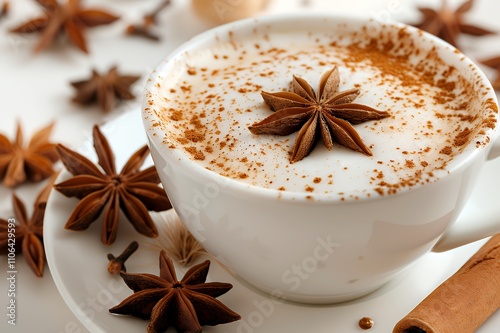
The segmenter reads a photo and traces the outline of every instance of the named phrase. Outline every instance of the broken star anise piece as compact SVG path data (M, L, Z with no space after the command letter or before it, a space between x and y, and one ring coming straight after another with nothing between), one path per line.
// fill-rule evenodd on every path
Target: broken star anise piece
M55 144L50 142L49 138L53 128L54 124L51 124L41 129L34 134L30 140L27 146L24 145L23 132L20 124L18 122L15 141L11 142L6 136L0 133L0 179L3 179L4 186L13 187L20 185L26 181L37 182L44 180L54 173L53 164L59 159L55 148Z
M13 200L14 218L10 218L6 220L0 218L0 253L4 254L18 252L22 253L27 263L34 273L39 277L43 276L45 261L45 254L43 244L43 222L46 205L56 174L53 176L39 194L35 201L33 213L31 218L29 218L24 204L14 193Z
M101 242L106 245L112 244L116 238L119 222L119 212L120 208L138 232L148 237L157 237L158 233L149 213L150 210L159 211L170 209L171 205L163 189L158 186L160 180L154 165L142 171L139 170L149 152L148 147L144 146L132 155L120 172L116 171L114 156L108 142L97 126L94 126L93 133L94 146L98 159L98 163L102 171L87 158L61 145L57 145L57 150L66 169L75 176L54 186L54 188L66 196L81 199L74 209L64 228L78 231L87 229L104 211L104 218L102 226Z
M142 24L132 24L126 27L125 33L128 35L141 37L155 41L159 41L160 39L158 35L151 31L153 26L157 24L157 18L161 11L167 7L171 4L171 0L163 0L160 4L155 7L151 12L143 16Z
M102 10L90 8L85 9L81 7L81 0L66 0L62 2L55 0L36 0L44 9L45 12L43 16L37 17L10 30L12 33L25 33L42 32L40 40L34 49L36 53L48 47L61 33L65 33L68 39L83 52L88 53L87 44L84 35L84 29L92 27L109 24L119 19L119 17Z
M498 57L489 58L491 59L482 60L481 63L496 70L496 78L490 82L495 90L500 90L500 56L496 56Z
M160 254L160 276L149 274L138 274L120 273L126 284L134 293L119 304L109 309L110 313L128 315L150 320L147 330L148 333L163 332L172 326L180 333L187 332L191 333L202 332L202 325L213 326L231 322L241 319L239 315L215 298L226 293L232 288L232 284L216 282L205 283L211 261L206 261L193 267L187 271L182 280L178 281L173 263L163 250Z
M389 112L376 110L366 105L352 103L359 94L359 89L353 89L339 92L340 79L338 69L335 67L326 73L321 78L317 95L310 85L303 79L293 76L293 92L282 92L272 93L262 92L262 97L275 113L261 121L249 126L249 130L254 134L271 134L285 136L300 130L294 145L290 159L292 163L300 161L313 150L319 132L325 146L330 151L333 147L334 141L348 148L369 155L373 155L352 125L359 124L367 121L381 119L389 116Z
M130 90L130 86L140 78L140 76L122 75L119 74L117 67L112 67L105 75L101 75L93 69L91 77L85 80L71 82L71 84L77 91L76 95L72 100L76 103L84 105L97 102L104 112L108 112L114 109L117 99L126 100L134 99L135 97Z
M458 48L457 39L460 33L476 36L482 36L496 33L481 27L474 25L465 23L463 19L464 14L470 11L474 4L474 0L467 0L454 11L449 6L447 0L442 0L441 7L437 10L426 7L422 7L418 8L424 17L421 23L415 25L415 26L436 36L446 41L452 45Z

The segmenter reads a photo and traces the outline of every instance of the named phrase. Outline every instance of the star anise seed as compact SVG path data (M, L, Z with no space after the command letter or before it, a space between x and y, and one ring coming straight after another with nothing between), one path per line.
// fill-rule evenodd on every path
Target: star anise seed
M51 176L54 172L53 165L59 158L55 148L55 144L50 142L49 138L54 125L53 123L41 129L34 134L30 140L27 146L24 145L23 132L20 124L18 122L15 141L11 142L6 136L0 133L0 179L3 179L4 186L13 187L20 185L26 181L37 182L41 181Z
M68 39L83 52L88 53L87 44L84 35L85 29L97 26L110 24L119 19L119 17L102 10L94 9L85 9L81 7L81 0L66 0L63 4L57 0L36 0L44 9L44 15L30 20L10 30L12 33L25 33L42 32L40 40L33 50L39 52L48 47L61 33L65 33Z
M496 75L495 79L491 82L492 85L495 90L500 90L500 56L496 56L498 57L489 58L491 59L482 60L481 63L496 70Z
M415 25L415 26L436 36L446 41L452 45L458 48L457 39L460 33L476 36L482 36L496 33L492 31L472 24L465 23L463 16L470 11L474 4L474 0L467 0L454 11L449 6L447 0L443 0L440 9L436 10L431 8L425 7L418 8L424 17L421 23Z
M180 333L188 332L193 333L202 332L202 326L206 325L213 326L231 322L241 319L239 315L215 298L231 290L232 285L227 283L213 282L206 283L210 262L208 260L189 269L181 281L178 281L173 263L163 250L160 254L160 276L145 273L139 274L120 273L126 284L134 293L119 304L109 309L110 313L128 315L150 320L147 330L148 333L163 332L172 326Z
M75 230L86 230L104 211L104 218L102 226L101 242L106 245L112 244L116 238L119 222L119 212L120 208L138 232L148 237L157 237L158 232L149 214L149 210L160 211L170 209L171 205L163 189L158 186L160 180L154 165L142 171L139 170L149 152L146 145L133 154L118 174L116 170L114 156L107 140L96 125L93 132L94 147L98 157L98 163L102 171L87 158L61 145L57 145L57 150L65 167L74 177L55 185L54 188L66 196L81 199L74 209L65 226L66 229Z
M385 111L379 111L365 105L352 103L359 94L359 89L353 89L339 92L340 79L338 69L335 67L321 77L317 96L313 89L305 80L295 76L293 78L292 85L294 92L282 92L272 93L262 92L263 99L275 113L261 121L249 126L249 130L254 134L271 134L285 136L299 131L290 158L291 163L300 161L312 151L316 142L319 133L325 146L330 151L333 147L334 141L348 148L369 155L373 155L352 125L359 124L367 121L381 119L391 115Z
M94 102L98 103L104 112L108 112L114 109L117 99L126 100L134 99L135 97L130 90L130 86L140 78L139 76L123 75L119 74L117 67L112 67L106 75L101 75L93 69L91 77L85 80L71 82L71 85L77 90L77 94L72 100L73 102L84 105L90 104Z
M13 251L22 253L27 263L37 277L42 277L45 263L45 254L43 244L43 220L47 201L57 174L54 174L47 184L38 195L35 201L32 217L28 218L26 207L22 201L14 194L13 199L14 218L15 222L11 219L0 219L0 253L4 254ZM10 234L15 234L14 238L9 237ZM14 222L15 228L11 227Z

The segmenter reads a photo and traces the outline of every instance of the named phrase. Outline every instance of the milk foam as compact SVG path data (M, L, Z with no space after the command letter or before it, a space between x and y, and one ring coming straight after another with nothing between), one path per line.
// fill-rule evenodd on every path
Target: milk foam
M465 78L455 67L446 65L431 45L416 48L415 41L402 31L375 40L359 31L338 34L301 31L256 33L227 41L217 41L208 49L186 53L173 60L168 72L158 79L157 92L149 94L151 108L161 119L160 124L165 134L165 144L171 148L184 150L186 158L212 171L244 183L270 189L299 192L312 197L316 194L344 199L391 194L418 184L434 181L439 173L472 141L483 144L484 120L493 107L489 109L477 91L481 89L474 75ZM327 151L320 139L311 154L301 161L291 164L288 157L298 133L287 136L254 135L248 130L248 126L267 117L273 112L263 101L260 92L291 91L291 82L293 75L304 78L316 91L321 75L336 65L340 73L340 91L359 87L361 93L354 102L391 112L391 117L354 126L367 146L371 149L373 156L366 156L335 144L333 150Z

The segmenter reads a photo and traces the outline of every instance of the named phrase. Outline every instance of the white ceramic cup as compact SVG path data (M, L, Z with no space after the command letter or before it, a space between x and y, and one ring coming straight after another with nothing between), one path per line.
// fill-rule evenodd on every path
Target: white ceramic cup
M318 201L295 197L290 193L248 185L208 170L195 162L181 149L171 149L164 142L166 134L156 124L161 121L151 100L162 96L158 84L186 52L195 52L208 49L218 43L259 31L287 30L292 32L305 30L334 32L341 27L345 29L377 28L378 23L358 18L328 15L289 15L244 20L213 29L187 42L168 56L152 74L146 88L143 118L153 158L163 184L175 209L188 228L206 249L237 275L261 290L294 301L309 303L329 303L354 299L375 290L429 251L444 251L500 232L498 220L485 214L485 218L471 219L460 215L471 193L472 188L484 163L500 154L499 125L485 133L490 139L488 144L478 147L472 142L442 170L438 180L390 195L354 200L327 199ZM466 76L473 70L479 79L478 85L483 85L481 98L496 101L496 96L488 80L469 59L441 40L412 28L405 28L415 41L417 48L420 43L433 44L443 58ZM404 25L393 23L384 24L384 29L401 29Z

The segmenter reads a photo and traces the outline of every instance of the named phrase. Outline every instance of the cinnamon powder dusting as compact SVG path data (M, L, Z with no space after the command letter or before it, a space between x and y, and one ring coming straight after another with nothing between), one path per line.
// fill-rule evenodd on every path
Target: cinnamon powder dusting
M198 150L194 147L186 147L185 150L196 160L205 160L205 156L202 152Z
M430 43L422 47L419 36L405 27L395 31L382 24L376 37L368 27L339 34L335 31L322 34L304 32L294 45L279 42L280 35L267 34L267 39L254 35L255 40L235 39L228 45L222 44L207 56L203 54L186 64L180 78L171 82L165 79L157 95L163 96L161 101L155 100L150 111L158 115L172 146L184 148L191 158L207 168L222 175L250 184L282 191L301 192L314 198L316 194L328 194L354 200L359 197L395 194L402 190L435 181L456 155L472 146L481 148L490 141L488 135L497 125L498 107L493 98L489 98L477 72L461 70L459 62L447 63L441 57L442 52ZM355 88L361 91L356 101L390 112L390 116L382 121L353 125L374 153L372 157L358 156L336 145L331 152L316 149L308 158L309 164L302 161L289 165L289 153L296 137L280 137L272 135L255 136L247 131L248 126L271 115L272 111L262 102L261 92L291 91L290 76L302 77L309 82L318 82L323 72L337 66L341 74L340 90Z

